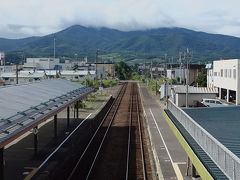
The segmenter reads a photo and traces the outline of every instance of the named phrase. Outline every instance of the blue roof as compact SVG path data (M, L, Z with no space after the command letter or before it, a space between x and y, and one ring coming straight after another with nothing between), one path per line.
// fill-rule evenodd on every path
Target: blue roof
M224 145L237 156L240 158L240 106L231 106L227 107L223 107L201 108L192 108L184 109L185 112L190 116L200 125L214 137L220 142Z

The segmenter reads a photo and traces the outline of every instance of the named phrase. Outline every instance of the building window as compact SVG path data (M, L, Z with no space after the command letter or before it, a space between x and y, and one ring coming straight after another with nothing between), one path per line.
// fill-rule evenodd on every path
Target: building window
M236 69L233 69L233 78L236 79Z
M218 77L217 76L217 72L214 72L214 76Z
M228 77L231 78L232 74L232 69L229 69L229 73Z
M220 72L220 76L223 77L223 69L221 69Z
M227 78L227 69L224 69L224 77Z

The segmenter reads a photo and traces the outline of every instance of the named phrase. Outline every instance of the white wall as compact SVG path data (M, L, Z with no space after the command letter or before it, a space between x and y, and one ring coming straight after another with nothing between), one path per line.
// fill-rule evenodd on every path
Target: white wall
M227 89L227 92L229 92L229 90L236 91L236 104L239 105L240 103L240 59L232 59L228 60L222 60L214 61L213 64L213 81L214 87L222 88ZM234 72L235 70L235 74Z
M27 67L41 69L54 69L55 65L59 65L60 63L58 58L31 58L27 58L26 63L24 63L24 67Z
M172 89L171 85L167 84L166 86L166 84L162 84L160 88L160 99L162 99L166 97L167 95L170 96L171 96L171 87Z
M214 86L214 82L213 69L207 69L207 87L209 88L213 88Z
M168 69L167 72L167 78L172 79L170 78L175 78L179 77L180 79L184 79L186 75L184 73L184 69L183 69L173 68L175 69L170 70L172 69Z
M207 98L214 99L218 96L215 94L188 94L188 104L189 106L193 106L195 101L199 101L201 102L203 98ZM185 107L186 105L186 94L176 94L176 105L180 107Z
M213 62L214 86L216 87L233 90L233 91L237 91L238 90L238 86L239 76L238 77L239 72L238 67L239 69L239 60L237 59L234 59L230 60L223 60L215 61ZM234 70L236 71L236 75L234 79L233 73L234 75Z
M18 84L22 84L30 82L33 82L45 79L45 77L35 77L37 78L29 77L19 77L18 80ZM8 78L8 80L5 80L5 84L8 85L15 85L17 81L16 78L17 77L12 77Z

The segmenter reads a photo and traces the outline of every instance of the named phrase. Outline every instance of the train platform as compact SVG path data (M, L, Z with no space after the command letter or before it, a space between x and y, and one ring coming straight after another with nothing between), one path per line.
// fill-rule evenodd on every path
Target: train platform
M180 180L187 179L193 179L189 176L187 176L187 171L189 171L188 164L188 159L187 155L175 136L164 118L164 104L159 99L159 97L152 95L150 95L148 90L146 86L142 84L139 84L144 110L145 117L146 117L153 151L155 158L157 169L157 175L159 179L170 180L176 179Z
M54 126L55 126L53 117L39 125L37 135L38 133L38 138L37 155L34 149L34 132L30 131L21 136L11 143L4 147L4 180L17 179L30 179L35 170L58 149L64 140L68 137L70 133L78 127L84 120L86 125L80 127L86 132L89 131L90 122L94 117L106 103L110 97L109 94L115 94L119 87L118 86L113 88L105 90L105 95L101 95L101 97L98 97L93 101L88 102L89 108L79 109L79 118L76 117L75 111L73 106L70 106L69 120L70 124L68 127L67 122L67 109L63 110L64 111L58 113L57 120L57 135L55 138Z

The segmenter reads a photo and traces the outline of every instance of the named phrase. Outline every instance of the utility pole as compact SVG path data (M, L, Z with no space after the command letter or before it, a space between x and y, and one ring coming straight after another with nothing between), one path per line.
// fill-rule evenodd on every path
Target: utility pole
M151 81L153 79L152 68L152 59L151 61L151 69L150 67L151 75Z
M95 61L95 65L96 73L95 71L96 75L96 81L98 78L98 72L97 65L98 61L99 49L97 49L96 54Z
M167 74L167 54L165 54L165 58L164 62L165 60L164 71L165 75L164 86L166 99L167 110L168 108L168 89Z
M54 54L54 61L55 63L56 53L56 38L54 33L54 40L53 38L54 42L53 41L54 50L53 48L54 52L53 51ZM56 69L56 78L57 76L57 67Z
M158 87L157 78L156 80L156 85L155 83L156 89L156 94L157 96Z
M164 62L165 62L164 68L165 78L167 78L167 54L165 54L165 58Z
M188 97L189 91L188 93L189 90L189 86L188 88L189 84L189 61L190 63L192 56L191 58L191 54L188 48L187 47L186 57L185 55L186 65L186 107L188 107Z
M186 56L186 107L188 107L188 56ZM187 50L187 55L188 53L188 48Z
M4 65L3 63L4 67L4 73L5 71L6 61L5 56L3 62L4 60Z
M145 80L147 77L146 68L146 64L145 53L144 56L144 72Z
M24 55L24 51L22 51L22 65L24 65L25 58Z
M16 84L18 84L18 62L16 65Z
M55 61L56 53L56 38L54 34L54 59Z
M183 76L182 67L182 59L181 58L182 52L179 52L179 61L180 75L180 83L182 83L182 74Z
M172 89L172 84L173 78L172 73L173 75L173 66L172 68L173 62L173 58L172 56L171 63L171 87Z

